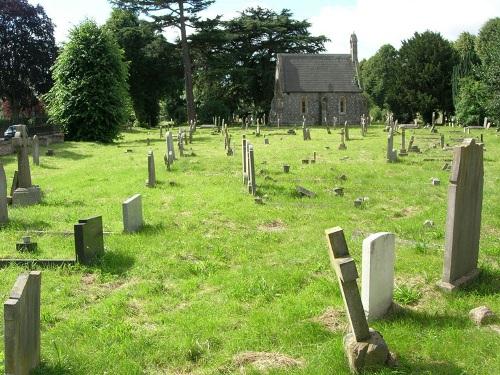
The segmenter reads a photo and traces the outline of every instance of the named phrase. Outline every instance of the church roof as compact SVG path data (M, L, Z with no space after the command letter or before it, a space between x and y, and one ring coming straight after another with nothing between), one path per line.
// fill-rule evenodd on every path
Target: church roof
M356 77L356 67L351 58L351 54L279 54L278 59L279 67L282 73L283 81L283 92L360 92L362 91L358 85Z

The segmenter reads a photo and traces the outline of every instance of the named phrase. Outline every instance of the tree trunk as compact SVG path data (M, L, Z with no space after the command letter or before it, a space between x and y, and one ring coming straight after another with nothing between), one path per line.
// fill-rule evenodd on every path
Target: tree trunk
M189 48L187 40L186 31L186 24L184 14L183 0L179 0L178 3L180 15L180 20L181 42L183 60L185 80L185 84L187 107L187 115L188 125L191 121L195 122L195 110L193 90L192 74L191 65L191 61L189 53Z
M17 102L14 98L10 98L7 100L9 100L11 115L11 119L10 119L12 124L17 124L19 121L19 117L21 109Z

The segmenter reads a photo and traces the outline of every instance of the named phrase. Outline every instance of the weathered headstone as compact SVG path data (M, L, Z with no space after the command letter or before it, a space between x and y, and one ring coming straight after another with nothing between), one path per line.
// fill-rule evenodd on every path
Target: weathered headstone
M254 153L254 149L252 144L247 144L247 150L248 154L247 159L248 164L247 168L248 178L248 192L255 196L256 194L256 181L255 174Z
M11 291L8 299L4 304L4 342L5 348L4 357L4 362L5 374L14 375L27 375L40 364L40 307L41 275L41 271L31 271L18 277Z
M283 165L284 174L285 173L289 173L290 169L290 165L285 164L286 165Z
M102 216L97 216L87 219L79 220L78 224L74 224L74 230L75 248L76 258L79 263L86 264L90 264L104 254L104 246L103 233Z
M399 152L400 157L401 156L405 156L407 155L406 146L405 132L405 128L403 127L401 130L401 139L402 143L401 148Z
M156 175L155 170L154 155L152 150L148 151L148 179L146 182L147 187L154 187L156 184Z
M394 274L395 246L395 238L394 233L382 232L373 234L364 239L362 246L362 290L361 297L366 315L369 321L383 317L391 307L393 302Z
M439 285L444 289L450 291L467 283L476 277L479 273L477 266L479 246L483 191L483 144L476 144L475 139L466 139L463 144L455 147L448 191L448 208L446 222L444 267L442 280Z
M170 131L169 130L166 134L167 154L171 160L170 159L170 164L174 164L173 163L176 159L174 145L172 132Z
M142 198L140 194L136 194L123 202L122 207L123 218L124 232L131 233L135 232L141 229L143 224Z
M7 183L6 176L3 165L0 162L0 227L8 222L8 210L7 189Z
M340 150L346 150L347 148L345 142L345 130L343 127L341 130L341 142L338 148Z
M32 183L29 162L28 149L29 139L27 134L26 125L15 125L15 137L12 139L13 145L17 153L18 167L18 181L17 186L12 195L12 201L13 205L19 205L21 206L37 204L41 202L41 189L37 186L33 186Z
M351 371L355 373L367 367L376 367L386 365L390 358L390 353L387 345L380 334L373 330L369 329L356 280L358 277L356 266L354 261L350 256L343 231L339 226L325 231L328 243L330 260L332 266L336 272L349 322L351 332L344 337L344 346Z
M393 149L393 131L391 128L389 131L389 134L387 138L387 161L391 163L397 161L397 155L396 150Z
M247 165L248 165L247 160L248 153L247 152L247 141L245 135L243 135L242 142L242 168L243 182L244 184L248 184L248 180Z
M38 166L40 164L39 160L40 154L39 144L39 140L37 135L34 135L33 138L33 146L32 144L33 150L33 164Z
M31 241L31 237L27 236L24 236L21 242L16 243L16 250L22 252L36 252L37 250L37 243Z
M347 121L345 121L344 128L345 141L349 141L350 140L349 135L349 127Z
M306 196L312 198L316 196L316 194L312 191L305 188L301 186L296 186L296 190L299 195L302 196Z

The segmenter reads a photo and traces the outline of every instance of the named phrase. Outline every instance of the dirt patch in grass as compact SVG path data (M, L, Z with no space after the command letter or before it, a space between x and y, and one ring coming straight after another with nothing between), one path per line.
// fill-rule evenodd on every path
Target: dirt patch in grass
M236 355L233 359L234 364L242 370L245 366L249 365L260 371L266 371L272 369L281 369L295 367L301 367L305 364L302 360L298 360L280 353L266 352L244 352Z
M286 230L286 224L282 221L278 219L279 220L274 220L268 223L263 224L258 227L259 230L267 232L280 232Z
M411 217L415 215L420 209L417 207L413 206L409 206L399 211L395 212L393 216L396 218Z
M328 330L335 333L342 332L346 330L348 324L346 318L344 310L340 309L336 309L332 307L328 307L320 316L312 318L311 321L320 324Z
M426 306L440 300L442 296L440 292L434 284L426 282L423 277L415 277L395 277L395 289L399 286L404 286L411 290L417 291L419 295L418 300L405 306L406 307L416 310L421 310Z

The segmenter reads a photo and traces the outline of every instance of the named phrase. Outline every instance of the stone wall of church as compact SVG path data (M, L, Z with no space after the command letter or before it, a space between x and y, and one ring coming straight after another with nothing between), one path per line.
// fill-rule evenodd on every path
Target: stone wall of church
M327 125L333 125L334 117L337 117L337 124L342 124L346 121L350 124L359 124L361 116L364 114L368 116L368 107L365 99L361 93L283 93L280 97L273 100L271 111L270 120L273 125L277 124L277 118L280 117L280 125L301 125L305 114L306 125L325 125L325 117ZM345 113L340 113L340 102L341 98L345 98ZM303 99L305 99L305 113L302 112L303 108Z

